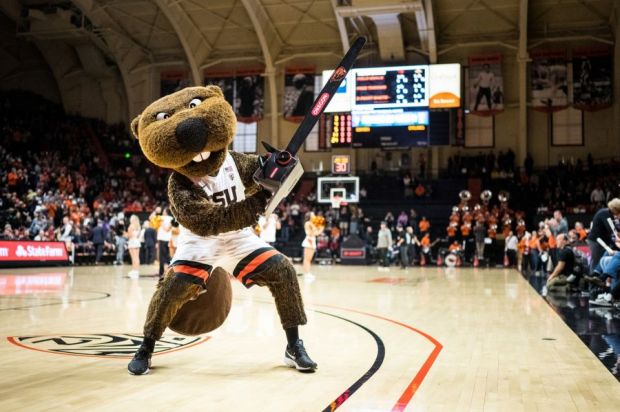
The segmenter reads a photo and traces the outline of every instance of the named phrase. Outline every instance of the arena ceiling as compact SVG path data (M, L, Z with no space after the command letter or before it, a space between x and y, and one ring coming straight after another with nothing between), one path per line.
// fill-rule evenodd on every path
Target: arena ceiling
M620 2L616 0L1 0L0 10L17 28L17 37L32 41L47 61L59 84L69 76L87 76L91 78L119 78L124 86L129 114L136 113L151 99L145 73L154 73L154 68L187 67L194 85L202 83L204 70L261 68L270 80L286 66L300 64L333 64L356 36L364 34L369 40L361 56L361 64L367 66L405 62L416 63L442 61L442 55L465 48L495 48L527 59L527 50L561 41L585 41L609 46L614 44ZM0 54L10 55L11 41L0 39ZM275 82L270 81L269 95L276 96ZM270 111L278 112L275 100Z
M488 42L516 46L519 36L520 7L527 7L528 44L567 38L585 37L612 43L618 2L613 0L391 0L384 1L366 0L18 0L3 0L1 9L9 18L31 20L48 18L44 14L28 13L26 9L38 9L46 13L56 7L70 9L83 14L92 24L92 31L76 29L70 35L66 26L48 27L44 30L20 34L33 36L41 40L69 38L76 43L80 36L88 38L108 56L118 63L128 51L142 55L128 71L142 64L169 65L183 63L196 71L225 62L259 62L269 67L302 56L340 54L352 38L363 34L371 40L365 52L375 56L372 60L378 63L387 60L405 60L405 53L416 53L427 56L443 52L446 48Z

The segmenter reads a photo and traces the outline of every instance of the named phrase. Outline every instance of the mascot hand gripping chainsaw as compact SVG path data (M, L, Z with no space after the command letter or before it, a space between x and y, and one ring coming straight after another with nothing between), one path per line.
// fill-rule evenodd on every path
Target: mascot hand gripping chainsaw
M288 341L285 353L285 364L302 371L313 371L318 367L307 354L298 335L298 326L307 323L295 269L287 259L255 235L250 229L257 221L272 194L255 183L252 176L259 167L259 157L227 151L235 135L236 116L217 86L202 87L191 87L161 98L150 105L132 123L131 128L140 145L145 156L156 165L173 170L168 183L168 193L171 210L181 227L177 250L166 275L154 294L150 303L144 328L144 340L128 366L129 373L136 375L148 373L155 344L168 326L181 333L196 334L215 329L224 321L230 308L231 288L226 272L233 275L247 287L255 285L268 287L274 297L277 310Z

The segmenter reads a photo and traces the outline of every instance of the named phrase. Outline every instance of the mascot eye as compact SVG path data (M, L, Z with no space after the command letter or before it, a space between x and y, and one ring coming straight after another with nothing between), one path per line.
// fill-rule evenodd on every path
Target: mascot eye
M189 108L194 108L199 105L202 101L202 100L198 98L195 98L191 100L189 104Z
M167 119L171 116L167 113L165 112L161 112L156 115L156 120L162 120Z

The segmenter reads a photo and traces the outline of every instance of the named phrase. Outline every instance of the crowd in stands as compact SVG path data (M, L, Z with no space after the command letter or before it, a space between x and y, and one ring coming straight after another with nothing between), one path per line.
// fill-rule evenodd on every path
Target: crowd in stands
M514 207L526 211L528 215L534 215L540 212L544 213L558 209L568 213L593 212L607 203L618 191L617 175L620 171L620 163L616 158L603 163L596 163L590 153L586 159L563 159L555 166L538 170L534 168L534 161L530 154L526 156L523 166L519 171L515 167L515 155L510 149L506 153L499 151L497 155L492 151L486 154L481 153L471 156L457 154L449 158L447 174L453 177L481 177L485 187L493 191L506 190L513 195L511 202Z
M579 159L573 163L560 162L558 166L550 168L538 173L524 174L521 179L520 185L525 189L538 209L543 211L559 209L568 213L593 212L602 207L617 194L618 188L617 176L620 171L620 163L614 160L601 164L595 164L589 155L586 165Z
M137 139L129 134L124 124L108 125L101 121L92 121L92 127L94 132L98 137L103 149L116 167L126 170L130 168L134 171L145 184L150 196L159 201L164 201L167 197L166 190L166 186L167 171L151 164L142 154Z
M75 116L66 116L59 106L26 92L11 91L0 93L0 183L0 221L2 225L2 238L9 240L65 240L72 236L74 245L87 245L98 220L109 222L118 219L119 213L137 213L152 209L154 200L145 194L144 186L136 176L135 168L128 165L121 167L104 161L94 149L93 130L101 131L101 123Z

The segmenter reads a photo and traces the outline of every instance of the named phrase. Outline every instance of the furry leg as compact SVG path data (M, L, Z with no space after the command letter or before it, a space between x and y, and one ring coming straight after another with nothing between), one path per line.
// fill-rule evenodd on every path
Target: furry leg
M161 281L150 302L144 327L144 336L156 340L160 339L163 333L170 323L179 309L188 301L197 295L201 287L197 285L176 277L170 268L162 282Z
M283 260L270 266L262 272L254 276L252 280L261 286L267 286L274 297L276 306L283 328L286 329L306 324L307 321L302 298L297 278L296 271L292 265L288 260L284 259Z

